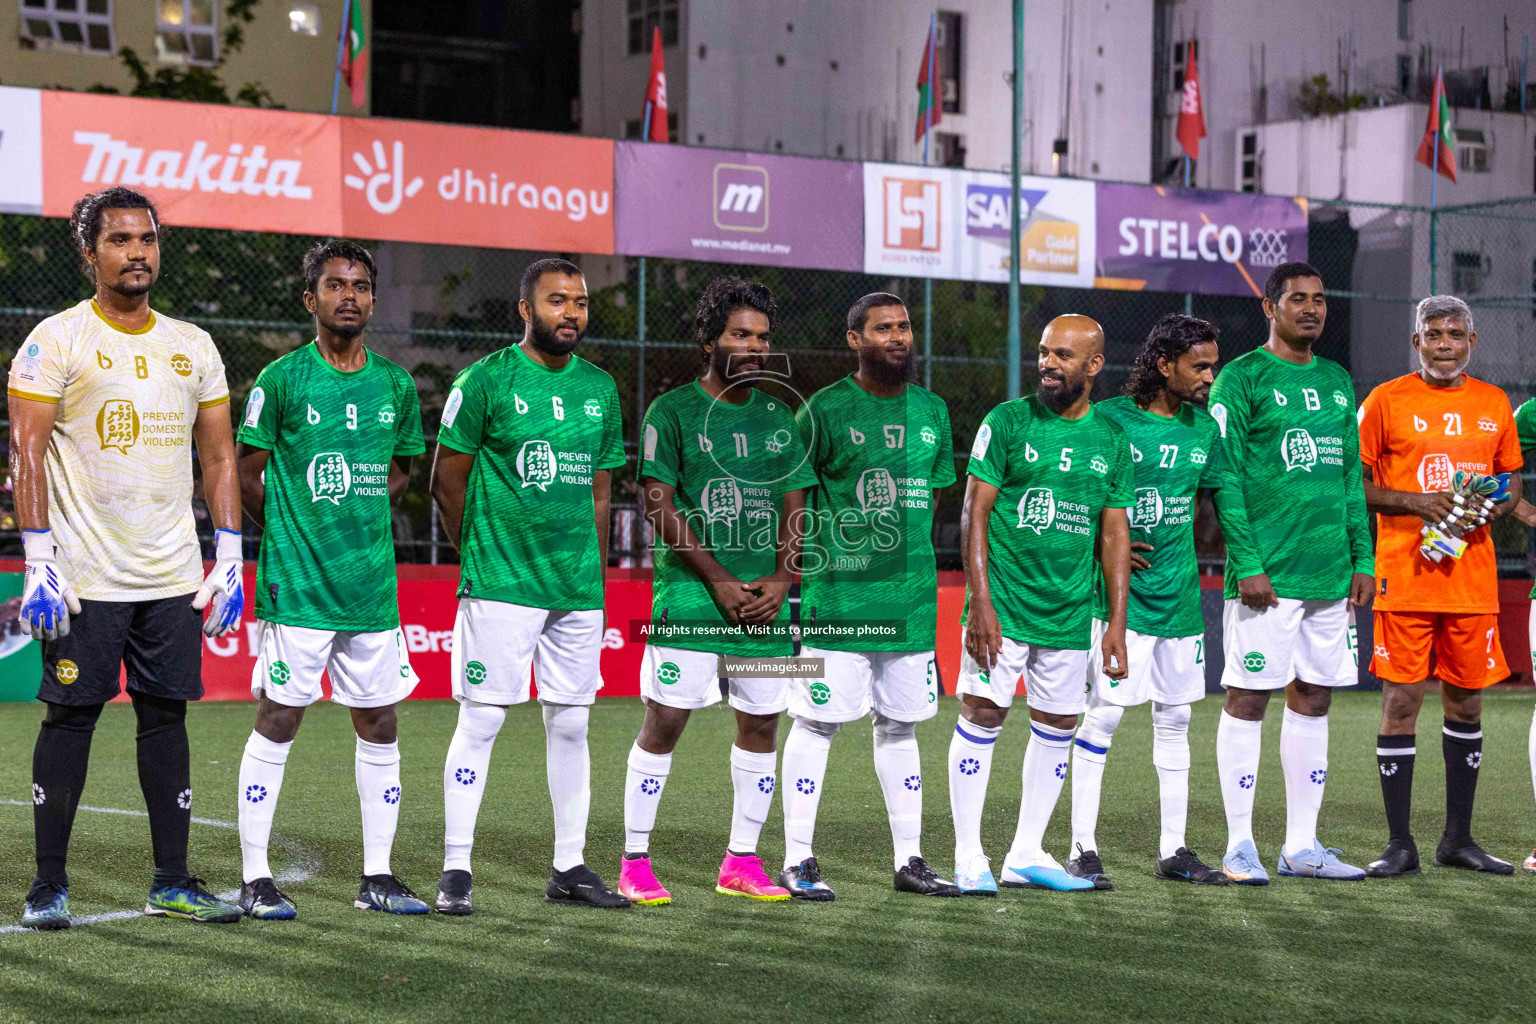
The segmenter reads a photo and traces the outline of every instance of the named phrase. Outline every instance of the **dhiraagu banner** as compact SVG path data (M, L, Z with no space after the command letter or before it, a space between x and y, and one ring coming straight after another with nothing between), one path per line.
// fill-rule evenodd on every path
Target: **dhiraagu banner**
M21 632L19 616L24 579L22 573L0 573L0 702L30 701L35 699L41 674L41 645L33 641Z

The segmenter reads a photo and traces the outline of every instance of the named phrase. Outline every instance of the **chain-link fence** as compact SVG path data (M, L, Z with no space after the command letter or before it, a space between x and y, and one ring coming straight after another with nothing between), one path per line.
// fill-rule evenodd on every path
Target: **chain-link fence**
M964 455L983 416L1007 396L1007 290L1005 284L893 278L864 274L621 257L579 257L592 292L589 335L580 352L614 376L621 395L630 465L614 474L615 563L643 565L646 543L635 505L634 467L639 420L649 400L697 375L701 363L691 332L695 299L710 278L728 272L760 280L772 288L784 312L774 345L790 354L794 388L806 396L854 368L842 331L847 308L862 294L880 289L906 297L916 333L916 377L949 403L962 475ZM1309 206L1308 258L1322 273L1331 295L1328 324L1317 351L1350 367L1359 394L1412 368L1409 343L1414 305L1432 286L1465 296L1475 309L1480 342L1472 371L1504 388L1516 405L1531 395L1536 349L1536 199L1441 209L1314 201ZM447 390L459 368L522 337L515 296L521 269L543 253L382 242L373 247L380 266L379 305L368 343L415 375L430 449ZM261 368L309 339L313 329L301 306L300 256L314 239L287 235L175 228L164 239L161 276L153 297L155 308L208 329L223 354L237 411ZM1256 298L1031 287L1022 292L1023 394L1035 387L1033 349L1043 326L1061 312L1085 313L1105 325L1109 362L1094 392L1100 399L1118 392L1137 350L1160 315L1187 311L1218 324L1227 361L1263 343L1268 331ZM63 220L0 214L0 356L5 365L37 321L91 294ZM401 561L452 562L455 554L439 532L427 492L428 459L421 459L395 520ZM941 568L959 568L959 509L963 483L941 495L935 534ZM1507 520L1494 533L1506 572L1527 572L1528 532ZM0 557L20 553L8 482L0 498ZM1219 571L1221 549L1215 525L1202 516L1200 554L1207 570Z

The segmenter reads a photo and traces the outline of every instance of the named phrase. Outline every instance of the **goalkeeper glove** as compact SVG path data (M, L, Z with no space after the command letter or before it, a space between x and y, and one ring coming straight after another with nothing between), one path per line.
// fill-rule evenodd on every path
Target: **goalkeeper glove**
M205 636L222 637L230 632L238 629L244 608L242 538L239 532L220 528L216 532L215 565L202 584L192 603L193 610L202 611L212 602L212 607L202 626Z
M68 635L70 628L70 614L80 614L81 606L56 562L54 543L50 529L23 531L25 562L24 592L20 615L21 629L34 639L52 641Z

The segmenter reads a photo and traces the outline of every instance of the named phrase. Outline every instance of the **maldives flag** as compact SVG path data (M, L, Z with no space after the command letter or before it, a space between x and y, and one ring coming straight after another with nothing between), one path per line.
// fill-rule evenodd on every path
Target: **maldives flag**
M1203 101L1199 83L1196 56L1196 43L1192 40L1187 43L1187 59L1183 82L1182 98L1176 133L1177 139L1191 159L1199 160L1200 139L1207 135L1203 112Z
M646 97L646 116L648 120L645 126L644 137L650 141L665 143L669 141L666 80L664 68L663 45L660 29L657 25L653 30L652 51L649 81Z
M917 89L919 93L918 111L914 137L914 143L921 141L930 124L936 125L942 121L942 104L936 102L933 82L930 75L935 59L934 51L935 43L936 19L931 19L929 32L917 81Z
M1415 157L1416 161L1449 178L1454 183L1457 179L1454 136L1452 131L1450 109L1444 93L1442 73L1437 69L1436 83L1423 139ZM1434 164L1437 135L1438 139L1438 169Z
M360 108L366 103L368 63L367 41L360 0L348 0L347 9L348 24L346 41L343 52L342 72L349 85L351 102L354 108Z

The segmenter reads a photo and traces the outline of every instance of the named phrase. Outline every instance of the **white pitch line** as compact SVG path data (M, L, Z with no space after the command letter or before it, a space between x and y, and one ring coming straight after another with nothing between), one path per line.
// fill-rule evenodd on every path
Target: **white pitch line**
M274 878L275 883L296 884L312 879L319 871L319 859L297 842L279 839L276 845L291 857L293 863ZM131 910L72 917L71 928L86 925L146 916L142 910ZM76 810L133 817L148 817L147 811L79 805ZM191 821L196 824L238 831L238 824L222 820L192 816ZM0 935L12 933L35 931L17 924L0 926ZM236 889L217 894L219 899L231 901L238 898L240 890ZM32 801L5 799L1 803L12 806L33 807Z

